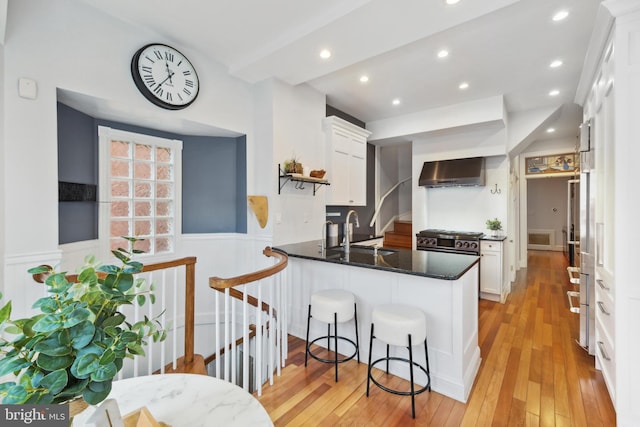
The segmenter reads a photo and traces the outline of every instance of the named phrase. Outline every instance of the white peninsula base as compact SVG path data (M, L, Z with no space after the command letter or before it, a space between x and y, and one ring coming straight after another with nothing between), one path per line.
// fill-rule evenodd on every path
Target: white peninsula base
M466 403L481 362L478 340L478 267L477 263L457 280L445 280L428 277L290 257L288 270L289 306L289 333L305 340L308 308L311 294L324 289L344 289L353 292L356 296L361 363L367 363L368 359L372 309L378 305L392 303L405 304L421 308L426 315L432 390ZM391 364L390 372L407 380L410 374L405 364ZM355 340L354 327L352 321L339 325L339 334ZM310 337L326 336L326 324L312 321ZM384 356L385 346L374 341L373 360ZM414 360L424 363L424 347L418 344L414 348ZM392 355L408 358L406 350L392 347ZM352 352L352 347L344 343L344 353ZM420 378L416 378L417 383L421 382Z

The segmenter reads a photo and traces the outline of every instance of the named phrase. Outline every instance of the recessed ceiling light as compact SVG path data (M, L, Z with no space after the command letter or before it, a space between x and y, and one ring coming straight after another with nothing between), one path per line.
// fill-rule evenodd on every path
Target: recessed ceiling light
M448 56L449 54L449 52L448 51L443 49L444 50L440 50L437 54L438 58L444 58Z
M567 10L560 10L562 11L558 11L555 15L554 13L553 18L552 16L553 21L561 21L568 17L569 13Z
M327 49L323 49L319 54L322 59L327 59L331 57L331 51L330 51Z
M362 75L359 79L361 83L365 83L369 81L369 77L366 75Z
M548 133L552 133L555 132L555 128L549 128L545 131Z
M468 88L469 86L470 85L466 82L463 82L459 84L459 89L463 90Z
M559 60L555 60L551 62L549 66L552 68L556 68L561 66L562 64L563 66L563 61Z
M397 98L393 100L392 103L395 107L396 106L400 104L400 99Z
M549 96L555 96L559 95L560 91L556 89L549 91Z
M451 5L453 5L459 2L461 0L446 0L446 4Z

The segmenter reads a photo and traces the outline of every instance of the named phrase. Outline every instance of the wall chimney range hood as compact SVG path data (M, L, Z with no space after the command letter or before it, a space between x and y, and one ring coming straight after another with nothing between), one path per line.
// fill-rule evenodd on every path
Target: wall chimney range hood
M470 158L425 162L422 169L419 179L419 185L430 188L445 187L473 186L485 186L485 157Z

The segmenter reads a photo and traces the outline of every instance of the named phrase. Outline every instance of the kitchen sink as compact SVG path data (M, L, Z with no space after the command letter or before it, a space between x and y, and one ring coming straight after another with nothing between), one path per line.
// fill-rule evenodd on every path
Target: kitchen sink
M350 248L350 254L368 254L373 256L374 252L374 247L370 246L360 246L352 245ZM327 250L327 254L326 258L336 258L342 256L345 252L344 247L335 247ZM377 250L377 254L383 256L390 255L395 253L398 251L385 248L380 248Z

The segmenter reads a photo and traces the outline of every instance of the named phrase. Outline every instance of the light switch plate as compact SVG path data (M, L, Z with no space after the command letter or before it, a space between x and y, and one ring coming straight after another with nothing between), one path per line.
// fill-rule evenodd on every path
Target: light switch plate
M37 84L34 80L26 78L20 78L18 84L18 88L19 96L26 99L30 99L34 100L37 96Z

